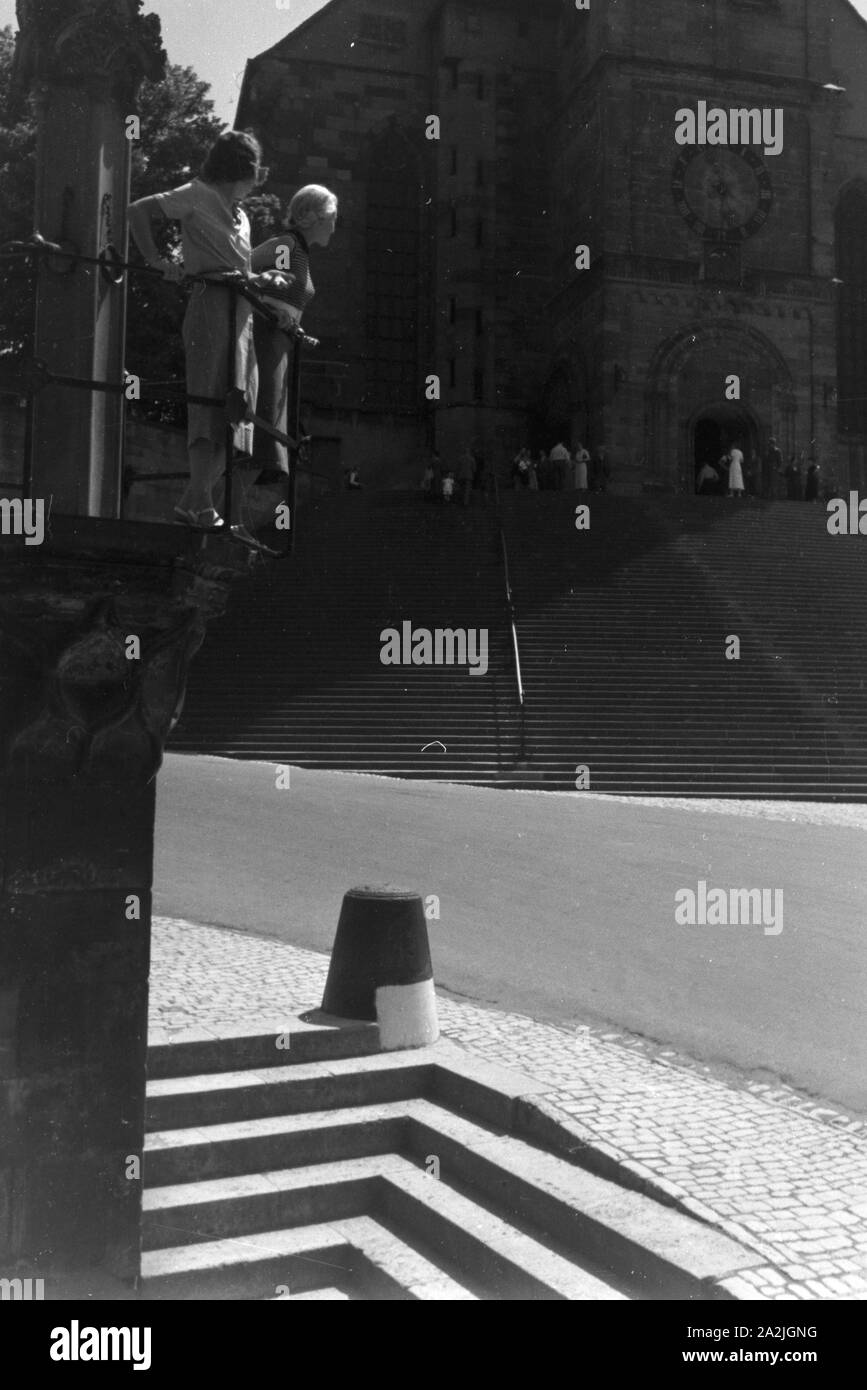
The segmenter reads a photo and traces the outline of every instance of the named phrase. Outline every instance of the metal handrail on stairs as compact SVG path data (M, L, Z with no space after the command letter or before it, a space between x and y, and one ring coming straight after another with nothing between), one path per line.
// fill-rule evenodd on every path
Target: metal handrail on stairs
M511 582L507 544L503 524L499 481L495 467L493 473L496 521L498 529L504 573L506 604L511 632L520 721L519 726L519 740L518 763L526 763L526 703L522 677L519 646L516 623L516 613Z

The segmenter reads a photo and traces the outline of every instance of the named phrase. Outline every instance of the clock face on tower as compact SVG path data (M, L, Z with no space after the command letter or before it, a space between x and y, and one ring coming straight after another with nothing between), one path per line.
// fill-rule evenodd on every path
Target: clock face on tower
M678 210L692 230L707 238L727 242L742 242L757 232L767 220L773 201L773 192L769 173L761 157L753 147L704 147L685 150L676 160L672 177L672 192Z

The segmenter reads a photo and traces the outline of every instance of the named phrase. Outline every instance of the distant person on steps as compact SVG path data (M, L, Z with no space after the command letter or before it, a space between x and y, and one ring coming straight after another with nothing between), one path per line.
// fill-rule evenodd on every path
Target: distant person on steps
M590 491L606 493L611 474L611 468L607 450L604 445L599 445L593 452L590 465Z
M745 488L744 479L744 456L738 439L729 452L728 490L728 496L743 497Z
M772 436L769 439L768 449L765 455L762 474L762 496L768 499L774 498L777 489L777 479L783 475L784 466L782 453L778 446L776 438Z
M580 492L586 492L588 488L588 468L590 461L590 454L579 440L576 446L573 461L573 487Z
M802 482L801 471L794 453L793 453L784 474L786 480L788 500L801 500Z
M457 474L461 504L466 508L470 503L471 493L476 466L475 459L468 445L462 452L459 460Z
M514 459L512 470L513 484L516 489L529 487L530 479L530 471L531 461L529 451L523 447Z
M565 445L560 440L550 452L549 458L551 486L554 490L562 491L564 487L567 467L572 463L569 452Z
M696 490L699 495L706 495L717 492L719 483L719 476L715 468L709 462L705 461L702 466L698 474L697 479Z

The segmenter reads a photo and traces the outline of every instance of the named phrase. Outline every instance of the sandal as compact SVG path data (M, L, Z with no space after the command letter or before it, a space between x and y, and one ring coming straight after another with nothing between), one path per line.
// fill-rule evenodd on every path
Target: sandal
M225 528L225 521L214 508L205 509L201 511L188 510L175 506L174 511L176 521L193 529L205 532L216 532Z

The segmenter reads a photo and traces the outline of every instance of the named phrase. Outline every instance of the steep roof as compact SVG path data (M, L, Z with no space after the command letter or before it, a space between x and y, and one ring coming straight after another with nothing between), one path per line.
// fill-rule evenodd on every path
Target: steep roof
M867 16L857 9L852 0L838 0L838 3L845 4L848 9L854 12L856 18L866 25L867 25Z
M303 21L288 28L286 34L270 48L257 55L249 61L253 62L266 58L280 56L279 51L288 39L296 40L301 35L319 23L327 11L335 11L344 4L346 0L327 0L319 9Z

